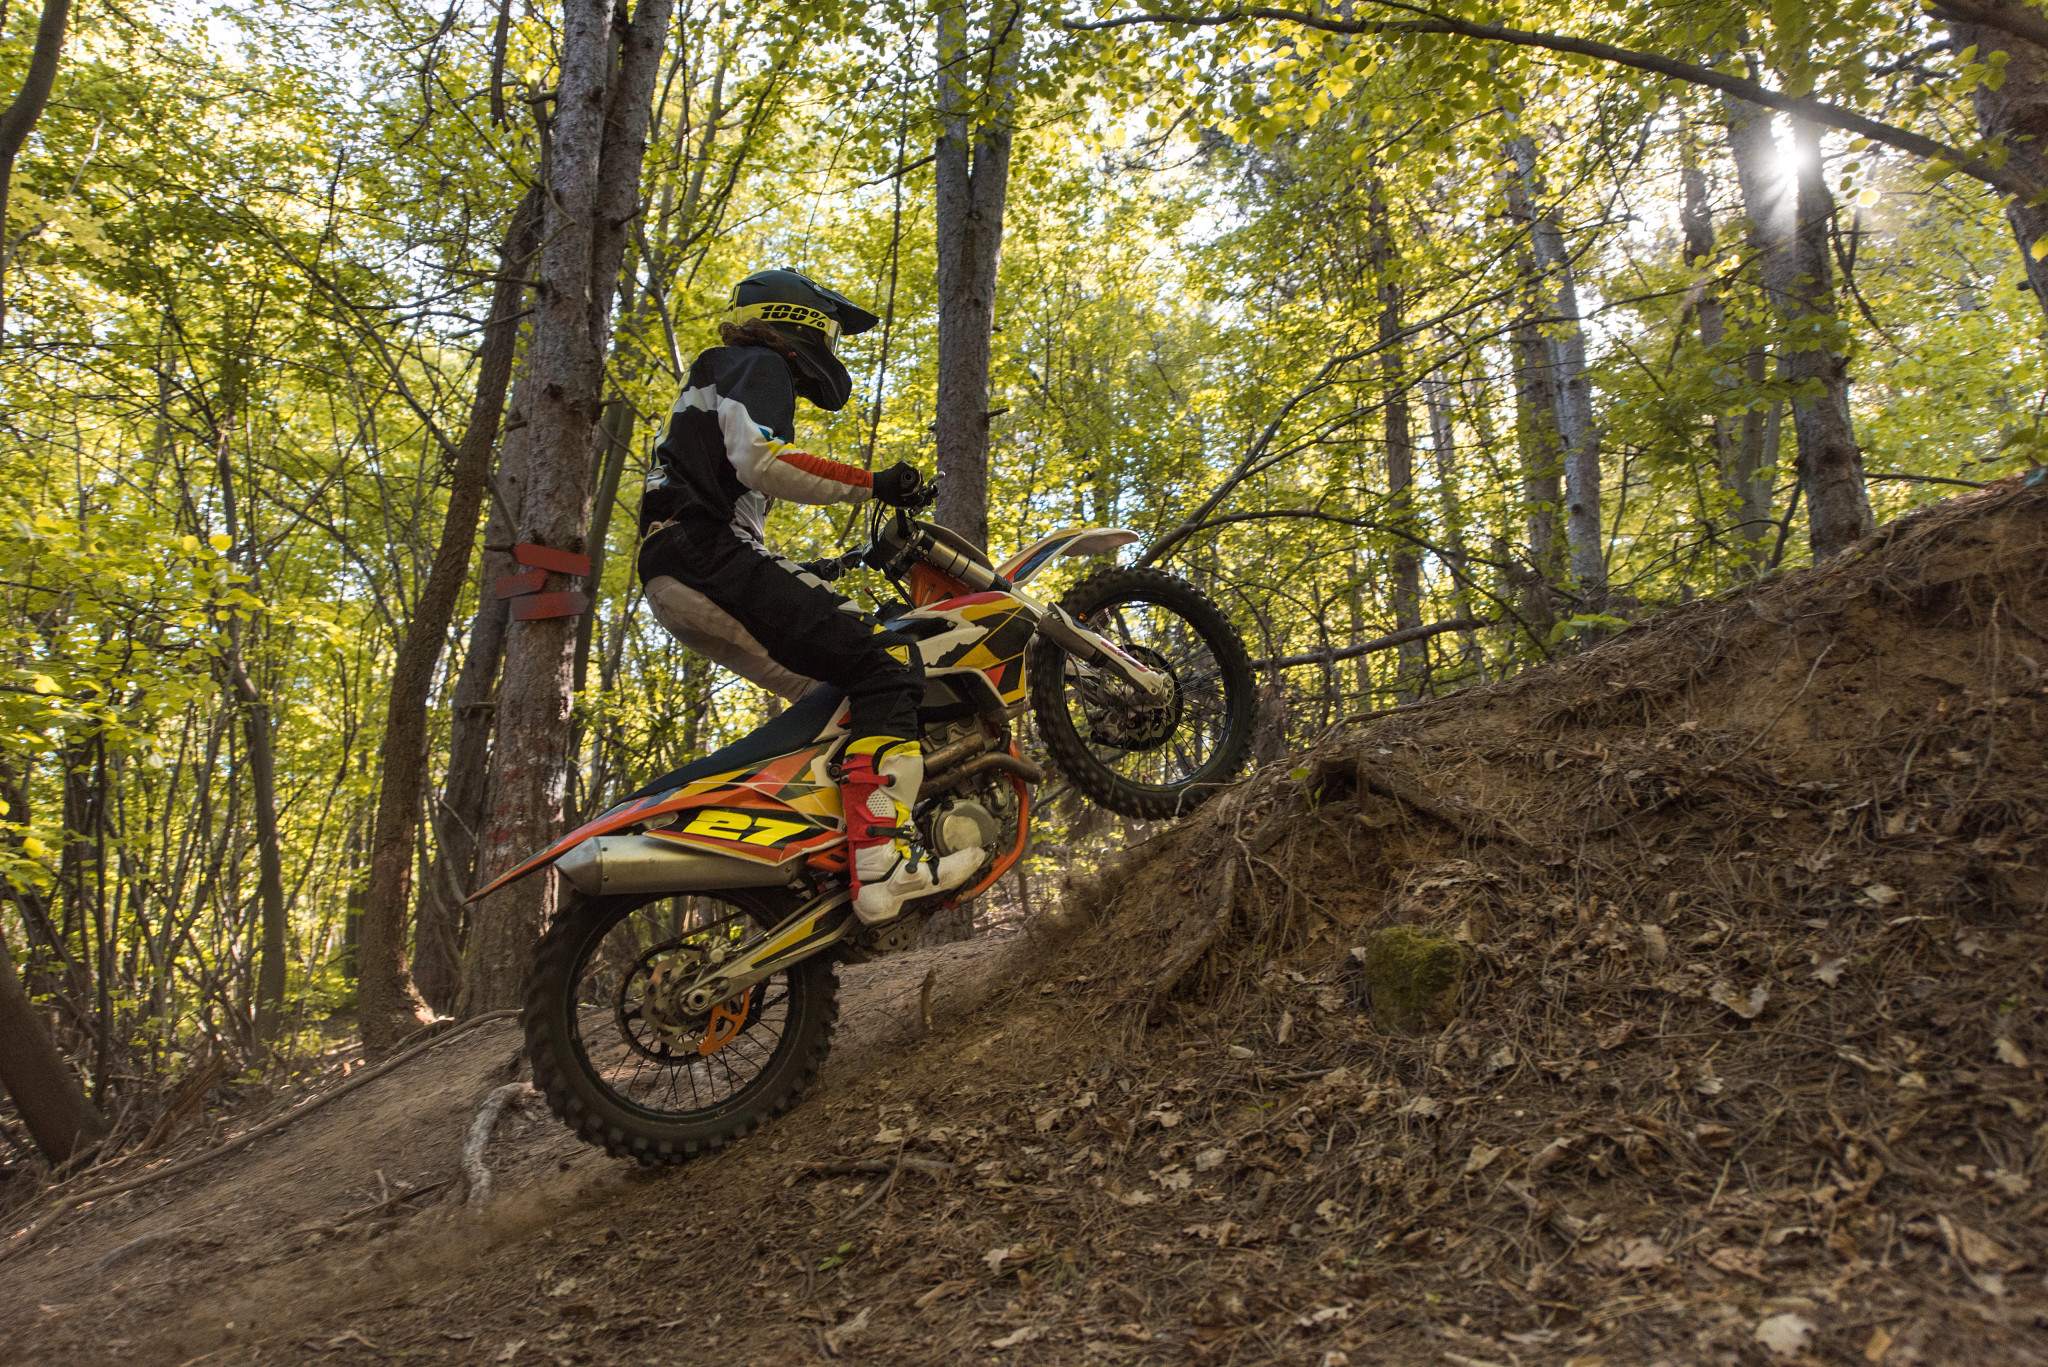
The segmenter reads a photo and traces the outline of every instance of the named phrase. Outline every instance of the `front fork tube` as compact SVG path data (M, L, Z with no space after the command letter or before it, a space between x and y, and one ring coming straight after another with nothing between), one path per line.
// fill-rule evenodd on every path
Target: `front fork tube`
M1086 627L1057 604L1047 605L1036 629L1074 657L1128 684L1152 702L1164 703L1171 699L1173 687L1170 679L1138 662L1105 636Z

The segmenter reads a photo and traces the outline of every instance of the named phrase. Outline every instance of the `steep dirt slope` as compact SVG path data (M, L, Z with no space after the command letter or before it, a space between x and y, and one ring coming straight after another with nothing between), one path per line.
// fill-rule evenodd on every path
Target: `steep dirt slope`
M178 1268L139 1260L129 1290L103 1288L80 1266L118 1238L109 1231L0 1274L31 1301L73 1300L0 1342L7 1360L249 1363L369 1357L476 1363L1252 1363L1347 1364L2036 1363L2048 1361L2043 966L2048 928L2048 488L2002 488L1923 511L1828 565L1669 614L1570 661L1379 720L1247 782L1066 896L1063 912L1002 963L987 1001L957 1004L931 1037L879 1043L834 1071L818 1096L754 1141L668 1175L532 1150L536 1171L481 1220L416 1220L380 1238L269 1253L241 1270L210 1254L208 1286L143 1314L129 1302ZM1367 1000L1355 948L1389 943L1389 925L1455 945L1466 966L1443 1026L1405 1035L1374 1026L1396 1002ZM492 1083L493 1049L477 1044L463 1106Z
M513 1254L564 1211L631 1207L649 1178L580 1144L534 1100L502 1121L487 1156L497 1197L483 1214L463 1209L458 1153L479 1101L518 1072L518 1022L490 1022L239 1153L185 1175L89 1206L0 1266L0 1363L182 1362L209 1350L247 1340L254 1350L328 1310L393 1301L415 1278L458 1279L487 1251L509 1245ZM919 1011L925 972L936 975L931 998L935 1021L951 1020L986 998L992 978L1022 944L1015 936L910 953L842 971L843 1020L829 1069L835 1089L858 1090L867 1071L924 1034ZM196 1149L164 1155L170 1163L191 1157Z

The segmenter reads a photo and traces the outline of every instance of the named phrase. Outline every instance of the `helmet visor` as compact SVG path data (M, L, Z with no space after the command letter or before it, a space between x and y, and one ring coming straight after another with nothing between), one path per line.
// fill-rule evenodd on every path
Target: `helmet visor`
M826 351L834 355L841 330L840 323L822 311L797 304L782 302L765 302L734 306L722 315L722 321L736 325L757 319L776 326L812 328L823 334Z

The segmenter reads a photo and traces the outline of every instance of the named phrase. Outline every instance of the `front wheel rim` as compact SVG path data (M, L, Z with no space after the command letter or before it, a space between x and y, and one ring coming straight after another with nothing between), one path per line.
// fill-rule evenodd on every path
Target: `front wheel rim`
M646 970L662 950L682 951L723 938L742 939L755 928L749 912L713 897L662 898L629 910L593 935L575 961L566 1007L569 1039L590 1083L615 1104L659 1125L688 1125L719 1117L743 1106L770 1083L784 1054L795 1044L799 989L790 969L781 970L744 994L745 1019L732 1038L708 1054L697 1051L704 1035L651 1000Z
M1088 698L1069 675L1061 692L1068 722L1096 765L1125 783L1160 794L1176 793L1199 781L1207 769L1230 750L1234 720L1218 643L1175 608L1135 594L1100 606L1082 618L1084 624L1157 669L1162 662L1174 682L1176 716L1169 735L1140 749L1101 744L1090 706L1101 708L1101 698Z

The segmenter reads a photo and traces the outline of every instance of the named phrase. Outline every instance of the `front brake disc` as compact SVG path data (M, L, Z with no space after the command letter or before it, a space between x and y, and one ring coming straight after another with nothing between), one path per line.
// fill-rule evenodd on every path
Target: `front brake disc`
M1087 706L1088 738L1096 744L1133 753L1155 749L1166 743L1178 728L1183 712L1183 698L1177 675L1165 657L1149 647L1126 642L1121 649L1147 667L1166 676L1173 685L1171 696L1164 704L1141 703L1120 694L1094 690L1093 706Z

